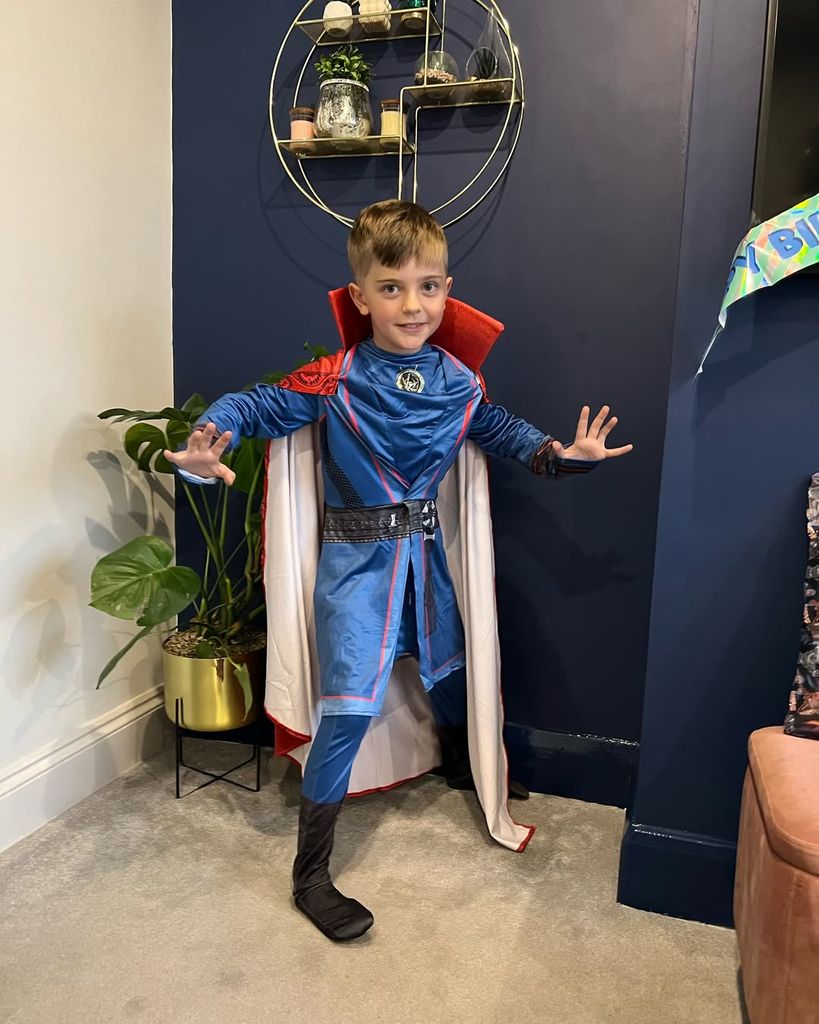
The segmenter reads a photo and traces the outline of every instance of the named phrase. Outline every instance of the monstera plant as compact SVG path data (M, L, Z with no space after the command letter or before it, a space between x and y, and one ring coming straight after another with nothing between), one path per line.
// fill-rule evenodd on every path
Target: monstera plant
M168 407L153 411L112 408L99 413L99 418L117 423L131 423L124 435L124 450L142 472L175 477L201 536L203 556L201 571L175 563L174 549L163 539L154 535L136 537L98 561L91 574L91 606L117 618L134 621L140 629L109 661L98 676L97 689L137 641L154 632L166 636L163 646L166 652L188 658L225 659L232 663L249 708L251 700L250 682L243 655L264 646L264 633L257 624L265 609L260 587L262 538L261 508L266 440L246 437L222 459L237 474L232 487L191 485L178 475L161 453L181 448L209 403L197 392L178 408ZM184 631L169 621L190 608L192 613ZM305 345L310 355L298 365L326 354L326 349ZM278 372L262 377L262 383L274 384L284 376Z

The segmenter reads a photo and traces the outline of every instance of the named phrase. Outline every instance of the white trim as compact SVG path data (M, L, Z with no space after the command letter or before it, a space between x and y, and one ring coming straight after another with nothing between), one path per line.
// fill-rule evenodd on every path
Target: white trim
M84 732L67 742L48 745L8 766L0 776L0 851L7 848L146 759L160 752L171 740L170 723L165 717L162 685L134 697L89 723Z

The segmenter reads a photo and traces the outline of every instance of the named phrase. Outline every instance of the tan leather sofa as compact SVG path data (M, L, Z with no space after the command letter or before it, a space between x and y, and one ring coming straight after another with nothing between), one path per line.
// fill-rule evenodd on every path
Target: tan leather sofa
M734 912L745 997L751 1024L819 1024L819 741L789 736L778 726L755 731L748 740L749 763L743 790L734 899Z

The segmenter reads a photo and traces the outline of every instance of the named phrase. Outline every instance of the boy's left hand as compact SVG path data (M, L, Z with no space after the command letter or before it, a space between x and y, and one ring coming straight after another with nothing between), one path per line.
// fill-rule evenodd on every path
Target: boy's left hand
M629 444L613 449L607 449L604 442L619 420L614 416L607 420L610 410L610 406L604 406L589 427L590 407L584 406L581 411L574 442L567 448L555 440L553 447L555 454L564 458L592 461L597 461L624 455L633 450L633 445Z

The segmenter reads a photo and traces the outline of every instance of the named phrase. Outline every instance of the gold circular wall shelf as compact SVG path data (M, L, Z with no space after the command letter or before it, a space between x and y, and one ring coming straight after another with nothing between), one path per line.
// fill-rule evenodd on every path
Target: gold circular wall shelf
M382 42L391 38L417 38L423 40L426 67L430 51L430 41L439 40L442 50L445 37L447 0L440 0L441 16L439 21L429 7L418 10L426 15L424 32L405 32L394 9L388 32L371 35L361 29L358 13L354 15L352 28L343 40L326 33L322 19L307 18L308 10L321 0L308 0L291 24L280 45L271 75L268 104L270 128L277 155L289 179L311 203L347 227L351 227L354 220L334 210L318 193L307 172L307 166L314 159L359 156L391 157L397 161L397 197L403 199L411 181L411 200L419 201L418 165L422 150L419 140L419 124L422 111L447 107L506 106L503 122L494 145L480 168L462 189L430 211L434 215L473 193L485 185L488 170L507 135L511 132L511 143L502 165L483 192L465 209L442 225L447 228L469 215L487 198L506 172L519 141L525 105L524 81L518 48L513 42L508 22L495 0L464 0L481 8L494 19L502 35L511 70L511 77L461 82L444 85L426 84L404 86L400 92L401 108L408 107L412 121L412 143L397 135L394 139L375 136L357 140L315 139L310 141L281 139L276 132L274 116L278 76L285 47L294 32L303 32L312 44L298 75L291 106L300 106L299 93L316 48L348 42ZM302 180L298 180L290 162L295 162ZM412 169L411 177L405 169L410 161ZM515 108L519 111L516 121L512 124Z

